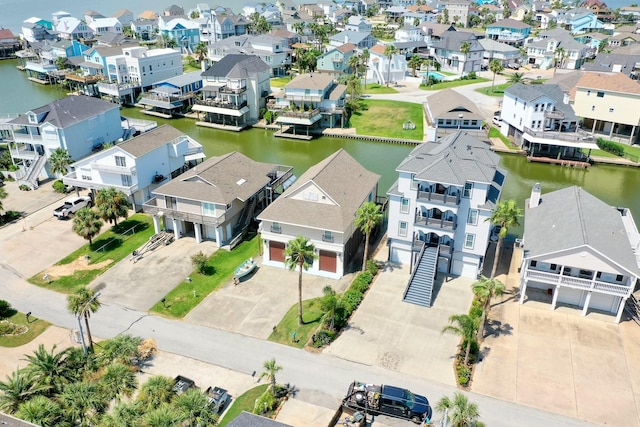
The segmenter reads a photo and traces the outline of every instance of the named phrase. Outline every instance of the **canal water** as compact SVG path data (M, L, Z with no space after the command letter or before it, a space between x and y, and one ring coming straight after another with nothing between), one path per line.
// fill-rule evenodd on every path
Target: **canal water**
M135 118L156 120L159 124L168 123L181 130L201 143L208 156L219 155L236 150L255 160L293 166L298 177L311 166L342 147L368 169L381 175L379 191L383 195L397 177L395 169L401 161L411 150L412 146L358 141L349 139L322 137L308 142L275 138L272 130L254 129L236 133L195 126L193 119L164 120L142 114L136 109L129 108L122 111L123 115ZM636 218L636 223L640 222L640 169L630 167L597 165L585 170L538 163L528 163L525 157L503 153L501 164L509 173L503 193L503 199L514 198L523 206L524 200L529 196L532 186L537 182L541 183L544 193L576 184L611 205L629 207ZM0 115L8 113L21 113L66 95L66 91L56 87L45 87L27 80L22 72L16 69L17 62L12 60L0 61ZM521 235L522 227L511 229L509 234Z

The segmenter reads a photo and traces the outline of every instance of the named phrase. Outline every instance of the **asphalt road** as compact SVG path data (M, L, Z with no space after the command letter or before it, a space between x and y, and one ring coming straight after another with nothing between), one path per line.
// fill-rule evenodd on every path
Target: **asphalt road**
M297 398L331 408L337 407L350 382L356 379L374 383L401 385L426 396L434 403L443 395L452 395L456 389L439 383L427 381L391 371L352 362L321 353L313 353L237 334L180 321L171 320L128 309L116 304L107 304L91 317L92 334L107 339L123 332L156 339L161 350L175 353L244 373L260 372L264 361L274 356L284 368L278 378L280 382L289 382L298 388ZM60 294L30 285L7 265L0 265L0 298L7 298L14 307L22 312L32 311L32 316L45 319L59 326L73 329L77 327L76 319L67 312L65 295ZM559 415L476 394L469 393L470 399L479 405L482 420L489 426L586 426L591 424Z

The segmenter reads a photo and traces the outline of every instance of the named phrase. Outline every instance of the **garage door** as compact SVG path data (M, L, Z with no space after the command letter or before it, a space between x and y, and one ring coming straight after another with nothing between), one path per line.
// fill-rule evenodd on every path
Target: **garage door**
M320 250L319 253L319 269L322 271L332 272L335 273L337 268L337 258L336 253L333 252Z
M285 260L285 243L279 242L270 241L269 246L269 258L271 261L284 262Z
M596 292L593 292L590 299L589 308L599 310L610 313L617 313L618 308L620 303L620 298L612 295L604 294Z
M477 267L475 264L463 262L464 261L454 260L453 262L451 274L476 279L477 277Z
M392 262L409 265L411 258L410 253L411 252L392 247L391 252L390 259Z
M584 291L578 289L568 288L563 287L559 289L558 302L566 304L575 306L582 307L584 302Z

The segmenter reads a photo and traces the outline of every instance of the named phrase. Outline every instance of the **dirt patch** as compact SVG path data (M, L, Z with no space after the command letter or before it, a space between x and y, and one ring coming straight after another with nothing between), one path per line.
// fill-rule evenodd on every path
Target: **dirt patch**
M44 274L48 275L50 279L54 279L66 276L71 276L75 271L82 270L94 270L103 268L113 262L113 261L109 259L95 264L89 264L89 260L85 256L81 256L77 259L70 263L62 265L55 265L44 271Z

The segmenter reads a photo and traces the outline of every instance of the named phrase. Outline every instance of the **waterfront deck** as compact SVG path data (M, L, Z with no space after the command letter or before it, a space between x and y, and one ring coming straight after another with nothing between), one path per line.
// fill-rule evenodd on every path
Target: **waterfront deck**
M212 128L224 130L229 130L238 132L242 130L248 126L248 124L245 124L237 126L224 124L220 124L208 122L201 121L197 121L194 123L198 126L200 126Z
M170 119L174 117L170 114L167 114L151 110L145 109L141 109L143 110L139 110L144 114L154 116L166 119Z
M314 137L313 135L297 134L289 133L285 130L279 130L274 133L274 136L282 138L286 138L293 139L309 141L313 139Z
M527 156L527 162L535 162L551 164L558 164L558 165L585 169L591 166L591 164L587 162L575 160L566 160L554 158L544 157L531 156Z

